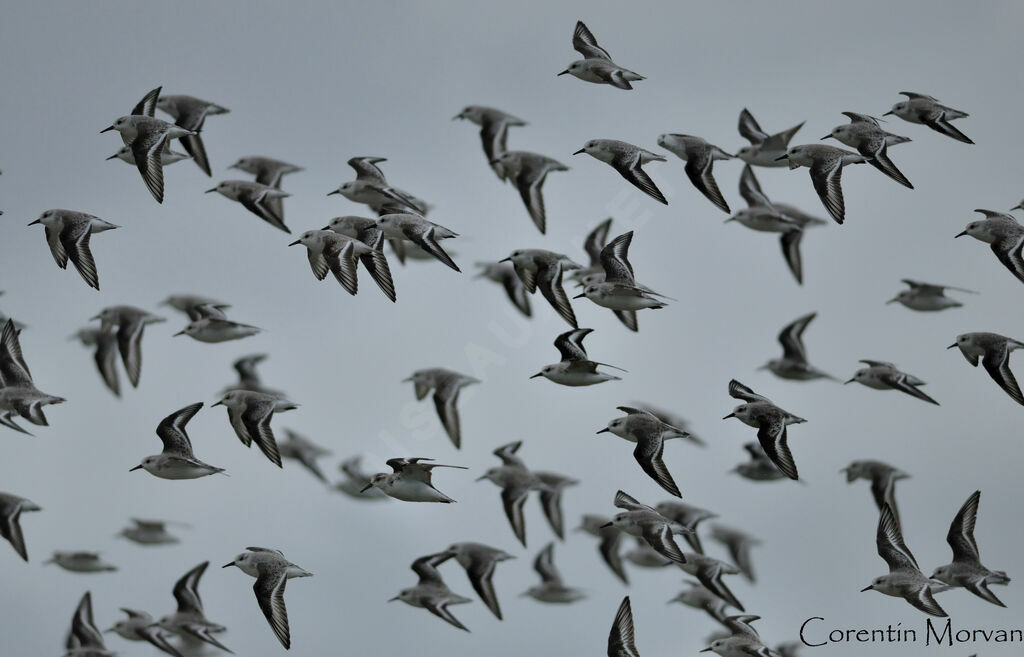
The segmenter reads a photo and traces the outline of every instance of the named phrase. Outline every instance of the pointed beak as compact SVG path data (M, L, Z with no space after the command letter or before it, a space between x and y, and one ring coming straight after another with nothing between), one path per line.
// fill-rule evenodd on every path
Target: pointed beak
M207 190L203 193L207 193L216 192L217 190L217 188L212 188Z
M603 529L613 527L613 523L611 521L600 526L600 529Z
M722 418L723 420L735 417L735 413L730 413Z
M104 630L103 629L103 633L109 633L115 631L115 627L111 627Z
M859 592L864 592L869 591L873 589L873 585L870 585L860 590L862 591Z
M177 337L178 336L185 335L185 331L183 330L173 334L172 338L173 337Z
M387 601L387 602L391 602L400 600L400 596L396 596L392 598L388 600Z
M301 240L297 240L293 242L288 244L289 247L301 244Z
M232 561L222 566L222 568L226 568L231 567L235 565L235 561Z
M1024 210L1024 202L1021 203L1009 209L1012 211L1015 210Z
M223 401L217 401L217 402L212 404L211 407L211 408L217 406L223 405Z
M568 69L565 70L555 75L557 76L555 77L567 74L570 72Z
M497 261L500 263L509 262L513 261L511 257L507 257Z
M855 378L852 378L844 382L844 385L847 384L851 383L855 381Z
M704 652L708 652L712 651L712 649L711 647L707 647L707 648L700 650L699 652L703 653Z
M143 468L144 467L140 464L130 469L129 472L135 471Z
M30 226L42 223L40 219L37 219L32 222L26 225Z
M578 295L572 297L573 299L577 299L586 297L586 293L582 293Z
M779 161L784 160L789 158L788 154L784 154L780 156L776 158L775 157L775 161Z
M610 429L606 427L596 432L596 434L602 434L600 433L610 432Z
M238 163L236 163L231 165L227 168L232 169L239 169Z
M479 477L474 480L476 482L482 481L487 479L487 475L484 475Z
M365 492L371 488L373 488L373 484L369 483L364 487L360 490L360 494Z
M950 349L954 348L958 346L956 343L953 344L947 347L947 350Z
M955 234L955 238L959 238L959 237L967 235L969 233L965 230L960 233L956 235Z
M886 305L900 301L898 297L890 299L886 303Z
M895 113L895 112L891 110L884 113L883 116L894 115Z
M543 376L542 373L538 373L528 377L531 379Z
M109 131L115 130L115 127L112 125L100 131L100 134L102 134Z
M327 196L333 195L340 194L340 191L336 189L330 192L328 192Z
M573 155L581 154L586 152L586 150L585 149L581 149L573 153Z
M116 153L104 159L106 160L110 160L114 159L118 157L118 156ZM109 630L108 630L106 631L111 631Z

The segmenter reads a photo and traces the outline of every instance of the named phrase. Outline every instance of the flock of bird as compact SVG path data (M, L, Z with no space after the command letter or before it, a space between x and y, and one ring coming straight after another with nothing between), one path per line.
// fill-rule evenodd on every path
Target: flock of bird
M678 567L694 579L672 600L702 611L723 627L705 648L723 657L795 655L796 643L770 647L750 624L755 621L724 580L733 575L755 581L751 552L761 541L739 529L717 524L705 535L724 547L729 560L706 555L697 525L717 514L677 500L683 496L663 457L667 440L704 444L677 415L635 402L598 430L635 444L633 456L642 471L673 499L648 506L620 489L611 499L616 515L585 515L579 529L597 539L601 559L623 584L629 583L623 560L647 568ZM840 225L846 219L841 177L844 166L866 162L904 187L914 188L890 158L888 148L912 140L886 131L877 117L845 111L849 121L824 136L856 150L820 144L789 145L803 124L770 135L745 108L739 118L739 133L751 143L733 154L694 135L667 133L656 137L658 146L684 160L686 177L713 205L749 229L779 234L785 261L799 284L803 278L800 250L804 229L828 223L791 205L771 201L761 188L753 167L806 167L827 214ZM627 371L590 358L583 342L592 329L578 327L572 300L585 299L611 311L630 331L638 331L637 312L663 308L674 300L638 282L628 256L633 230L609 239L612 220L607 218L586 237L587 266L563 254L539 248L516 249L500 260L479 264L479 276L501 285L510 302L526 317L532 317L531 296L538 291L570 328L553 340L561 358L532 375L563 386L588 386L621 379ZM374 216L337 216L320 229L305 231L288 246L304 246L315 278L322 281L330 273L348 294L357 294L360 263L388 299L398 300L384 243L401 264L409 258L437 260L458 273L462 270L440 243L460 235L425 218L432 206L386 180L379 157L354 157L348 161L357 176L330 192L367 206ZM890 569L864 589L900 598L930 616L946 616L934 594L960 587L991 604L1003 604L988 587L1010 583L1006 573L982 565L974 534L981 492L974 492L955 515L947 535L953 560L926 576L903 541L894 484L909 475L879 461L856 461L843 470L849 482L866 478L879 511L876 547ZM189 158L209 176L211 168L201 136L207 116L228 114L223 106L186 95L165 95L158 86L103 132L116 131L125 143L111 158L135 165L156 202L164 199L164 167ZM299 407L282 392L264 385L256 368L266 356L258 353L234 363L240 379L221 394L231 428L245 448L254 444L274 466L293 459L326 483L317 460L331 452L292 431L279 443L270 424L276 415ZM459 629L467 630L448 607L472 601L450 590L439 568L452 559L465 570L472 588L499 621L503 617L492 578L497 565L516 556L482 543L462 542L415 560L411 567L418 579L392 599L426 610ZM207 618L198 592L207 561L186 572L172 588L177 610L161 619L131 608L110 629L125 640L149 642L165 653L180 657L206 645L231 653L218 636L227 629ZM507 149L509 127L526 127L524 120L490 107L468 106L454 117L478 124L487 164L500 179L515 184L531 220L543 235L547 224L542 188L549 173L569 168L547 155ZM735 379L728 383L728 395L742 402L726 415L756 429L756 440L743 446L750 458L734 468L741 477L760 482L799 478L796 458L788 443L788 427L807 421ZM500 463L478 477L500 488L501 503L516 540L527 546L523 506L534 491L555 536L565 540L561 494L579 482L566 475L527 467L516 441L493 450ZM103 382L113 395L121 396L119 363L133 388L140 385L144 328L167 319L131 305L102 308L93 319L98 322L72 336L91 350ZM455 502L434 484L433 476L439 467L445 480L466 468L403 455L385 461L391 472L367 473L356 455L340 464L345 477L335 488L360 501ZM21 324L4 317L0 345L0 425L27 434L20 421L47 427L46 407L66 401L37 388L20 345ZM230 166L255 180L225 180L210 188L285 233L283 177L303 168L268 157L247 156ZM292 645L284 595L288 579L313 575L276 550L251 546L228 563L253 578L259 608L283 648ZM70 261L89 287L99 289L98 267L89 248L91 237L120 227L83 211L51 209L28 225L43 225L48 248L60 269ZM199 401L167 415L155 428L163 449L132 467L163 479L193 479L226 472L197 458L186 425L205 405ZM210 344L245 339L261 329L228 318L229 303L184 293L161 302L188 319L178 334ZM482 381L439 366L409 375L417 401L431 394L440 423L456 449L462 447L458 402L461 389ZM1004 392L1023 406L1024 397L1009 365L1010 354L1024 343L995 333L977 332L956 336L954 344L972 366L980 364ZM621 177L661 204L668 201L643 168L668 157L624 141L592 138L577 150L613 167ZM615 63L583 22L577 22L571 44L583 57L558 74L626 90L646 78ZM984 216L959 233L988 243L1003 265L1024 282L1024 229L1009 213L979 210ZM802 336L816 315L810 312L780 330L782 354L762 366L779 378L797 381L837 380L810 363ZM967 144L974 143L951 123L968 115L924 94L901 92L907 97L885 113ZM866 359L849 380L877 390L895 390L930 404L940 403L921 390L924 381L888 362ZM100 657L114 654L95 625L89 591L74 612L66 645L67 657ZM570 604L587 595L564 582L555 564L555 543L546 544L533 563L541 582L525 593L540 602ZM970 290L905 279L907 287L890 300L915 311L932 312L962 306L945 292ZM38 505L11 493L0 493L0 533L27 562L22 513L41 511ZM608 657L637 657L632 611L628 595L614 614L608 645ZM745 162L738 188L748 207L732 213L713 175L714 161L736 158ZM143 546L178 542L162 520L136 519L120 535ZM76 573L117 570L92 552L55 552L49 562ZM581 292L570 298L565 284L575 284ZM636 545L624 552L628 535ZM159 109L174 121L155 117Z

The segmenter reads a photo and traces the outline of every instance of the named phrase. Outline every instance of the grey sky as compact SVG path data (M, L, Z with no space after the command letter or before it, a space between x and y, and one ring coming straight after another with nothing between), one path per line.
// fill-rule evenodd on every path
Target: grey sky
M4 545L0 632L8 655L56 655L79 595L91 588L98 624L110 626L122 605L167 614L173 580L203 559L219 567L247 545L272 546L317 575L288 585L294 655L395 654L412 646L423 656L544 654L573 641L573 654L601 654L620 596L631 593L641 655L694 654L714 626L695 611L664 605L679 589L683 573L632 569L633 587L622 588L599 560L593 539L572 533L554 556L567 581L590 591L586 602L555 608L516 596L534 583L531 560L552 536L534 500L527 503L528 550L519 549L501 511L498 488L472 480L495 461L489 450L519 438L527 464L581 478L564 496L570 526L585 512L609 513L618 487L651 504L666 497L635 465L628 443L596 432L628 401L647 400L687 415L710 447L669 444L665 458L685 497L765 540L754 556L760 582L731 584L770 642L793 639L803 619L822 615L830 627L924 626L924 616L897 599L857 591L886 570L873 545L877 515L864 481L848 487L837 471L855 458L882 458L914 474L898 491L907 542L926 571L950 559L944 536L953 514L975 488L983 491L977 535L985 564L1020 576L1020 408L948 346L960 332L982 330L1024 338L1021 287L979 241L953 239L979 207L1006 209L1020 199L1020 3L936 7L933 3L654 3L633 9L621 3L394 3L266 2L90 3L8 2L0 11L3 102L0 249L0 309L28 324L21 343L40 388L69 399L31 439L4 432L0 489L30 498L45 509L22 518L31 561L25 565ZM907 89L932 94L972 115L956 124L978 144L971 147L894 118L886 127L914 141L889 153L917 188L908 191L866 165L845 170L847 223L815 229L804 238L804 287L794 284L774 238L731 224L689 184L677 158L647 167L671 203L660 207L593 158L570 155L591 137L619 138L653 149L659 132L695 133L732 152L742 144L735 118L747 106L769 132L808 120L793 143L812 142L842 121L844 109L881 115ZM462 276L436 263L392 264L399 303L389 304L363 273L358 297L313 279L303 253L285 236L219 195L204 195L238 156L272 155L307 168L287 178L286 221L296 233L364 209L326 193L353 176L344 161L354 155L385 155L388 180L434 203L432 219L462 234L445 245L465 272ZM160 447L153 430L164 415L199 399L209 403L232 378L231 360L256 350L271 353L263 375L303 407L273 420L334 449L331 472L342 457L364 452L368 469L393 456L426 456L472 469L438 473L438 484L458 505L360 504L327 491L290 462L282 473L235 438L222 409L203 409L189 427L198 456L232 475L175 483L127 470ZM538 295L534 321L524 324L495 285L471 279L473 261L501 259L515 248L548 248L581 259L585 231L611 214L613 235L636 228L631 257L640 280L680 300L664 310L641 313L638 335L586 300L573 302L593 357L629 369L623 381L574 390L526 377L558 357L550 341L566 327ZM127 303L148 309L173 292L195 292L230 301L234 319L267 329L245 342L210 345L171 336L184 322L176 315L146 331L141 385L118 401L102 388L88 352L66 338L104 306ZM167 93L191 93L232 109L208 120L203 135L214 172L213 182L188 161L166 169L166 202L159 207L129 165L104 161L121 141L100 131L161 83ZM487 542L517 554L495 576L506 621L498 622L478 600L454 609L473 634L460 633L422 610L383 601L414 582L410 561L461 539ZM485 163L475 126L450 120L465 104L491 104L531 123L510 133L509 148L541 151L573 167L546 182L548 236L538 234L513 188L501 185ZM755 430L722 417L735 405L725 386L734 376L809 421L789 432L804 484L756 485L727 474ZM890 360L927 381L940 407L858 386L786 383L754 369L776 354L779 327L813 309L820 313L805 336L813 363L845 379L863 358ZM255 602L248 576L212 567L200 587L210 618L231 628L224 641L241 656L281 653ZM52 206L88 211L124 227L93 239L102 293L54 266L39 228L24 225ZM429 400L417 405L405 375L427 366L446 366L485 380L462 394L463 451L459 453L441 432ZM648 77L630 93L554 75L577 57L569 42L575 20L583 19L619 63ZM1021 627L1024 598L1017 583L997 592L1009 608L1000 610L960 590L940 596L956 627ZM927 316L885 304L905 276L981 290L960 309ZM179 547L145 549L112 537L131 515L189 521ZM825 217L806 171L757 170L767 195ZM113 575L77 575L40 564L54 549L99 549L122 570ZM716 179L735 209L740 163L720 162ZM450 563L442 570L454 591L473 596L462 570ZM113 637L108 645L126 655L156 654L152 648ZM1020 649L980 645L947 652L998 657ZM879 648L835 646L806 654L868 655ZM884 650L907 657L934 654L921 645Z

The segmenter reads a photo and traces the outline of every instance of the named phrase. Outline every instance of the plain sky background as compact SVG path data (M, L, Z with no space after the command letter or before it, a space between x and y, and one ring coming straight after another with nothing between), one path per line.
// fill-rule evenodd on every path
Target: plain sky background
M587 589L590 598L569 607L548 606L517 596L535 582L531 559L553 536L533 499L526 506L529 550L520 549L501 511L498 488L472 480L497 462L489 451L518 438L528 465L580 478L563 496L568 526L585 513L611 514L616 488L652 504L668 496L635 465L628 442L594 432L619 414L614 407L643 399L687 416L709 447L669 443L664 456L687 501L710 509L764 541L753 554L759 582L729 581L770 644L794 638L803 619L822 615L830 628L924 627L925 616L898 599L858 591L887 569L875 551L876 511L864 481L848 486L838 470L853 459L882 458L914 475L897 489L907 542L926 571L951 560L944 537L954 513L975 488L983 491L977 535L985 564L1024 578L1020 547L1021 408L948 345L963 331L991 331L1024 338L1024 290L980 241L953 238L980 207L1004 210L1020 201L1021 5L905 3L552 3L6 2L0 12L3 106L0 193L0 310L28 324L21 341L39 388L68 398L30 438L3 431L0 489L30 498L45 509L22 517L31 563L0 544L0 631L4 655L58 655L75 603L91 589L98 624L109 627L123 606L168 614L172 582L199 561L212 561L201 587L209 618L231 628L222 639L240 655L282 654L253 597L251 578L221 566L247 545L272 546L317 575L287 586L294 655L417 653L424 656L601 653L620 597L631 594L641 655L694 655L715 625L696 610L664 604L681 588L683 572L631 570L632 587L622 587L598 558L595 539L573 532L554 552L567 583ZM881 115L905 89L931 94L972 115L956 124L978 143L973 147L894 118L885 127L914 141L889 153L917 189L907 190L867 165L845 170L847 224L813 229L804 239L805 285L797 287L781 258L777 238L732 223L688 184L678 157L647 168L671 202L661 207L593 158L570 155L592 137L620 138L654 150L660 132L695 133L732 152L745 143L736 132L737 114L747 106L770 133L807 120L793 143L814 142L853 111ZM462 234L446 243L463 275L434 262L391 263L399 301L391 305L362 270L356 298L330 280L318 283L291 239L219 195L201 193L219 180L240 177L226 166L247 154L269 155L306 167L285 179L287 224L297 233L364 209L328 192L352 177L349 156L380 155L389 181L434 203L431 219ZM279 436L287 426L334 450L321 464L334 478L338 461L359 452L372 472L392 456L425 456L471 468L438 472L436 485L459 501L456 505L363 504L328 490L290 461L282 472L236 439L221 408L202 410L189 427L197 455L232 476L168 482L128 469L160 448L153 429L166 414L200 399L210 404L234 377L230 362L251 352L268 352L264 380L303 406L272 421ZM558 358L551 341L567 328L538 294L532 322L520 320L497 285L472 278L474 261L497 260L516 248L547 248L581 260L584 233L613 215L612 236L636 228L630 257L641 281L679 300L660 312L642 312L638 335L586 299L573 302L592 357L629 369L622 381L576 390L527 377ZM215 177L186 161L166 169L166 203L156 205L133 167L104 159L122 145L115 134L97 134L155 86L212 100L232 112L208 119L203 135ZM415 582L411 560L466 539L485 542L517 554L494 578L506 619L493 618L454 561L441 569L452 589L475 600L453 611L473 632L462 633L424 611L385 600ZM540 151L573 167L545 183L549 235L538 234L513 187L500 184L483 159L476 126L449 120L467 103L495 106L530 122L510 132L509 148ZM733 376L809 421L789 431L803 483L756 484L728 474L756 431L724 416L736 403L725 390ZM925 380L940 407L862 386L782 381L756 368L780 350L774 338L782 325L811 310L820 313L805 335L812 363L846 380L862 358L889 360ZM169 318L146 329L141 386L116 399L102 386L87 350L66 338L103 307L131 303ZM92 239L102 292L54 265L39 227L25 227L47 207L85 210L124 227ZM185 320L156 302L185 291L231 302L231 317L267 330L243 342L209 345L173 335ZM454 450L427 401L415 403L408 373L440 365L484 379L461 398L463 450ZM576 19L583 19L619 63L648 77L629 92L554 75L577 57L569 42ZM939 597L957 627L1021 628L1024 595L1017 582L996 591L1009 608L996 608L960 589ZM977 289L962 308L929 315L886 304L907 277ZM766 194L826 218L805 170L756 170ZM144 548L113 536L133 515L189 522L177 547ZM978 645L944 650L854 645L805 650L813 655L1017 655L1021 648ZM41 563L55 549L97 549L121 569L113 574L77 575ZM735 210L740 162L719 162L715 177ZM155 648L111 637L108 646L124 655L154 655Z

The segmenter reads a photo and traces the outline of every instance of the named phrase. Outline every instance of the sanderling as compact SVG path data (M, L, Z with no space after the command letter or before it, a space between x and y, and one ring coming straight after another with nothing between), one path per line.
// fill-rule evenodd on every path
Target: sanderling
M484 603L499 620L503 619L493 582L496 564L516 557L499 549L479 543L471 542L454 543L446 550L452 553L457 562L464 568L472 586Z
M613 622L609 635L607 653L608 657L640 657L635 644L635 629L629 596L625 596L620 604Z
M211 305L199 305L190 309L197 315L197 319L193 320L174 336L186 335L198 341L206 343L217 343L241 339L255 335L263 330L257 327L228 320L223 310Z
M894 389L926 402L938 405L940 404L918 388L926 383L915 376L901 371L893 364L889 362L862 359L858 362L865 363L869 367L857 370L851 378L844 383L858 382L868 387L879 390L885 390Z
M711 641L710 645L698 652L713 652L721 657L746 657L752 655L767 657L779 657L776 653L763 644L757 632L750 624L761 617L750 615L728 616L723 622L729 631L719 638L715 638Z
M578 485L579 481L567 476L552 472L540 471L533 471L541 485L538 496L542 510L552 530L558 538L564 540L564 518L561 503L561 496L566 487Z
M160 301L158 305L170 307L177 311L186 315L190 321L195 321L205 315L197 309L203 306L212 306L218 310L225 311L231 307L231 305L208 297L191 294L173 294Z
M889 566L889 574L874 579L870 585L860 591L874 590L890 596L903 598L914 607L931 616L947 617L946 613L933 597L933 587L937 593L950 587L927 577L920 571L916 561L903 539L900 523L888 505L883 505L877 529L877 551Z
M671 133L658 135L657 144L675 154L686 162L684 169L692 184L709 200L717 207L727 213L731 212L713 176L712 168L715 160L734 159L733 155L699 137L682 134Z
M419 502L452 503L456 501L438 490L432 483L432 469L439 467L461 469L468 469L464 466L423 463L434 460L422 457L414 458L393 458L386 461L387 465L393 469L392 473L378 473L371 476L369 481L360 492L376 488L391 497L402 501Z
M1009 365L1010 354L1013 350L1024 348L1024 343L998 334L987 332L972 332L957 336L956 342L946 349L957 347L972 366L977 366L980 358L981 363L994 381L1012 398L1024 406L1024 396Z
M173 594L177 604L176 612L160 618L157 624L160 628L179 636L185 641L200 641L234 654L213 635L227 630L224 626L211 622L206 618L198 589L199 582L210 562L204 561L184 574L174 585Z
M20 517L23 512L40 511L41 507L27 499L8 493L0 492L0 535L9 542L17 553L24 561L28 561L27 551L24 536L20 524Z
M646 79L643 76L615 64L606 50L598 45L596 38L582 21L577 21L574 31L572 41L573 49L585 56L583 60L572 61L568 68L556 75L570 74L582 80L593 83L608 84L620 89L629 90L633 88L630 82Z
M191 157L187 154L172 150L169 146L165 145L164 149L160 153L160 162L161 166L166 166ZM126 163L133 165L137 164L131 146L125 145L112 155L107 157L106 160L118 159Z
M897 182L911 189L915 188L889 158L887 154L887 147L908 142L912 139L889 133L882 129L877 118L868 115L851 112L842 112L850 119L850 123L838 126L821 139L834 138L844 144L855 149L862 155L868 158L868 163Z
M847 483L851 483L859 479L867 479L871 481L871 490L872 496L879 511L887 504L890 508L893 514L899 519L898 509L895 498L895 483L899 480L909 478L910 475L897 468L882 462L873 460L860 460L852 462L840 471L846 475Z
M392 302L396 301L396 294L389 266L386 258L380 249L382 237L378 234L375 244L371 245L331 230L314 230L304 232L297 241L291 242L289 246L302 245L306 247L308 260L315 277L319 280L324 280L329 270L346 291L355 296L358 290L357 269L357 260L362 263L378 286Z
M183 657L181 652L167 641L167 637L149 613L142 611L125 608L120 609L128 616L117 622L105 632L114 632L123 638L130 641L147 641L161 651L174 657Z
M49 559L42 563L47 564L55 564L67 571L82 573L89 573L117 571L117 566L103 561L99 552L77 551L55 551Z
M61 269L66 269L69 259L89 286L99 291L98 275L95 262L90 247L90 237L94 234L120 227L90 214L65 209L52 209L44 212L28 226L42 224L45 229L45 236L54 260Z
M1019 280L1024 282L1024 256L1021 251L1024 246L1024 229L1015 218L1008 214L982 209L974 210L984 215L984 219L969 223L965 230L954 236L958 238L965 235L969 235L980 241L990 244L991 249L1002 264Z
M87 327L77 331L70 339L81 341L82 346L94 347L94 362L106 386L115 396L120 397L120 381L118 372L116 367L118 355L116 334L111 330L105 331L96 327Z
M228 168L234 168L254 175L257 183L269 186L277 189L281 189L281 180L284 175L303 171L304 169L295 165L275 159L261 156L247 156L241 158ZM269 197L262 202L276 217L283 217L283 200L278 197Z
M804 121L787 130L771 135L764 132L748 109L744 108L739 115L738 128L740 134L750 142L751 146L744 146L737 150L736 157L751 165L767 167L780 167L786 165L779 162L779 156L785 154L789 143L795 134L804 125Z
M248 575L255 578L254 590L259 606L275 634L285 649L290 649L291 643L288 617L284 599L285 587L288 579L299 577L309 577L313 574L287 560L279 550L256 547L246 547L247 551L236 556L234 560L226 564L222 568L235 566Z
M483 106L471 105L466 107L451 120L463 119L468 120L481 127L480 136L487 161L500 180L505 180L507 175L506 170L498 159L506 150L508 127L513 126L526 126L526 122L500 110Z
M182 523L172 523L160 520L131 518L132 525L122 529L118 535L141 545L161 545L174 544L180 542L178 538L167 531L166 526L170 524L182 525Z
M824 378L836 380L834 377L820 370L809 363L802 337L803 333L809 324L816 316L817 312L812 312L793 321L782 329L777 338L783 349L783 354L781 358L771 360L759 369L767 369L780 378L803 381Z
M532 311L529 296L525 286L516 274L513 266L505 263L495 263L477 262L476 265L482 269L474 278L486 278L502 285L509 299L520 312L527 317L532 317Z
M91 592L87 591L83 596L72 617L71 628L65 643L66 651L63 657L114 657L116 653L106 649L104 640L94 621L91 597Z
M143 310L127 305L106 307L90 321L100 320L101 324L101 330L108 331L116 327L116 334L118 347L125 370L133 387L138 387L141 372L142 360L141 343L146 325L166 321L165 318L153 315Z
M530 471L522 460L516 453L521 446L521 440L498 447L492 452L504 462L502 466L491 468L475 481L488 480L502 489L501 497L505 514L515 535L524 547L526 546L526 533L523 507L530 491L547 487L539 477Z
M548 174L553 171L568 171L569 167L549 157L527 151L505 151L492 160L492 166L502 168L507 179L514 183L529 214L536 226L542 234L546 233L546 215L542 187Z
M386 158L365 156L350 158L347 163L356 171L356 180L343 183L327 196L338 194L354 202L367 205L375 211L389 205L396 205L413 211L425 215L430 207L425 202L387 183L383 173L376 164L386 161Z
M523 595L531 597L541 602L552 603L571 603L587 597L580 589L566 586L563 581L559 572L554 564L553 557L554 543L552 542L540 551L534 560L533 568L541 577L541 583L528 589Z
M950 121L970 116L966 113L941 104L936 98L923 94L903 91L899 94L906 96L908 100L895 104L885 115L895 115L909 122L923 124L940 133L957 140L966 143L975 143L950 123Z
M634 458L645 472L666 491L677 497L682 497L680 492L663 460L664 442L669 439L686 437L686 433L662 422L656 416L646 411L621 405L618 409L627 415L611 420L606 427L596 433L609 432L637 445L633 453Z
M155 476L165 479L192 479L223 472L225 469L215 467L198 460L194 455L190 439L186 431L186 425L198 412L203 406L203 402L197 402L173 413L160 422L156 431L163 444L163 451L159 454L143 458L140 464L129 471L143 469Z
M689 574L695 577L705 588L719 597L728 604L743 612L744 607L722 580L723 574L740 574L740 569L717 559L696 553L683 553L684 561L679 563L679 567Z
M626 142L610 139L594 139L586 142L581 149L573 153L574 155L586 153L597 159L610 165L624 178L639 189L661 203L667 205L667 201L662 193L648 175L642 168L644 164L654 161L664 162L668 160L665 157Z
M750 442L743 445L744 450L748 452L749 457L748 461L741 463L730 471L752 481L774 481L788 478L767 455L758 442Z
M364 472L361 468L362 456L356 455L345 460L339 465L339 469L346 477L335 484L334 489L356 499L373 501L374 500L385 500L389 497L380 489L372 486L367 487L373 474Z
M227 408L229 420L242 444L249 448L254 441L267 458L278 467L282 467L281 458L270 423L273 415L278 412L283 412L296 409L299 405L286 399L268 394L241 390L233 390L224 394L213 406L223 405Z
M728 603L696 581L686 579L685 583L689 584L690 588L682 591L668 602L678 602L687 606L704 611L712 618L720 623L724 623L727 613Z
M47 394L37 389L23 355L19 338L20 330L15 329L13 321L8 319L0 333L0 424L24 433L28 433L13 422L12 414L19 415L37 426L47 426L48 422L43 411L44 406L65 402L63 398Z
M629 581L623 565L620 550L623 537L623 533L611 525L611 519L600 515L587 514L583 516L581 524L577 529L600 539L598 550L605 563L622 583L628 585Z
M498 262L511 262L517 275L531 295L539 288L542 294L556 312L574 328L579 327L569 299L563 287L563 276L566 271L580 269L579 265L564 255L541 249L518 249Z
M756 579L750 554L752 548L761 544L760 540L741 530L717 523L712 525L710 535L712 539L720 543L726 547L733 562L750 582L754 583Z
M823 204L835 221L841 225L845 219L845 205L841 185L841 171L846 165L867 162L867 158L851 151L821 144L806 144L793 147L777 159L787 160L790 170L803 166L808 167L814 188Z
M889 304L897 302L912 310L923 311L937 311L962 306L962 303L945 295L945 290L953 290L966 293L977 294L977 292L957 287L933 284L906 279L902 279L902 282L910 287L910 289L900 291L897 296L885 303Z
M584 328L570 330L556 337L554 344L562 357L560 362L543 366L540 372L528 378L543 377L561 385L575 387L592 385L612 380L621 380L620 377L597 371L598 366L611 367L626 372L622 368L588 359L586 351L582 344L583 339L594 329Z
M689 534L689 529L665 517L652 508L642 504L619 489L615 497L614 504L625 512L617 514L607 526L614 527L628 534L641 537L654 549L663 556L678 564L684 564L687 560L673 538L673 534Z
M766 456L790 479L798 479L797 467L787 443L787 425L807 422L806 420L790 413L775 405L771 400L756 393L733 378L729 384L729 395L745 402L722 419L735 417L749 426L758 428L758 441Z
M691 532L683 535L688 544L698 553L704 554L704 551L697 530L699 523L705 520L717 517L715 513L699 507L678 501L673 500L658 503L654 508L657 512L669 519L689 529Z
M291 230L285 225L283 216L277 209L281 204L273 207L269 201L282 199L291 195L282 190L255 182L236 180L226 180L218 183L216 187L206 190L206 193L216 192L229 199L240 203L249 211L276 228L290 234Z
M954 518L947 535L947 541L953 552L953 562L935 569L931 577L953 587L963 587L975 595L993 604L1006 607L989 589L988 585L1007 585L1011 580L1004 571L993 571L981 564L979 550L974 536L974 532L980 499L980 491L975 491L962 506Z
M457 405L459 394L462 388L469 385L480 383L478 379L442 368L430 368L413 372L413 374L402 382L413 382L416 399L421 401L432 389L435 408L442 425L451 441L457 449L461 449L461 439L460 420Z
M331 454L331 450L324 448L301 435L289 429L284 429L287 440L278 444L278 451L283 459L292 459L297 461L323 483L329 483L317 464L316 459Z
M419 577L418 583L413 587L404 589L396 596L388 600L388 602L400 600L412 606L426 609L443 620L456 627L465 631L470 632L448 609L449 605L473 602L472 600L456 594L450 590L437 570L437 566L455 556L451 550L418 558L412 563L411 568Z
M455 271L461 271L448 254L437 242L441 240L458 237L458 233L438 224L429 221L420 215L408 213L389 213L381 216L377 221L377 226L386 238L401 241L410 241Z
M600 261L605 273L600 282L585 282L583 293L573 298L586 297L596 304L614 311L634 312L646 308L659 309L665 307L666 297L636 283L632 266L628 259L628 250L633 237L633 230L615 238L602 248L600 255ZM620 321L636 331L635 316L632 328L620 316Z
M228 109L205 100L186 95L161 95L156 102L156 107L170 115L175 119L175 123L182 128L188 130L191 134L181 139L183 146L203 172L210 176L211 171L203 142L200 136L206 117L210 115L215 115L229 113Z
M665 423L680 430L680 432L687 434L684 438L693 443L700 446L706 446L705 441L698 437L694 432L690 430L690 423L684 418L675 413L647 403L640 402L632 404L634 407L642 409L652 414Z

